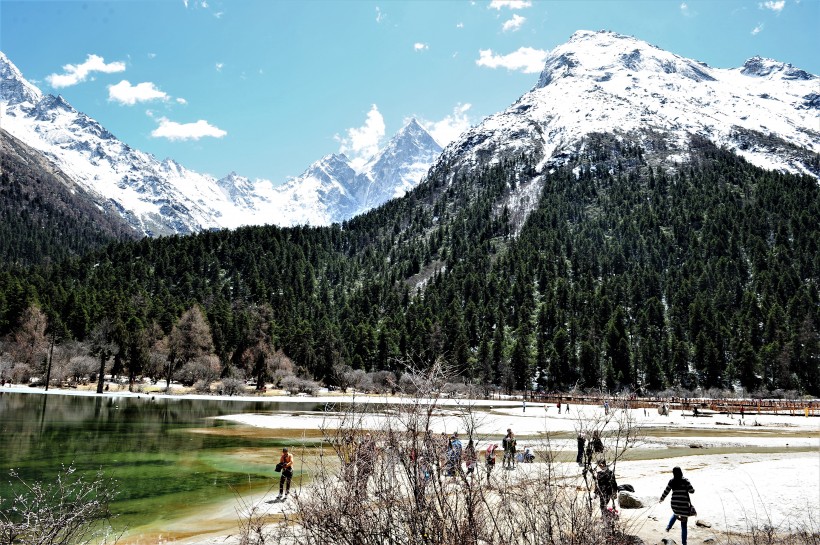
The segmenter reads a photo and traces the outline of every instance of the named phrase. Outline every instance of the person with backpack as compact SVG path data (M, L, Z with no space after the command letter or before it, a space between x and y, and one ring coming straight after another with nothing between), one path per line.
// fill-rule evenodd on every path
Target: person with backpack
M467 475L474 475L474 473L477 461L477 456L473 440L474 439L470 438L466 447L464 451L464 458L466 466L467 471L466 472Z
M486 448L485 458L487 474L488 481L489 481L492 469L493 469L496 463L496 454L497 444L491 444Z
M504 449L503 462L502 467L506 469L515 469L515 460L516 446L517 442L511 429L507 429L507 435L502 440L502 448Z
M457 432L450 437L446 455L447 465L446 476L453 476L457 473L461 474L461 462L463 446L458 436Z
M275 499L279 500L286 499L289 493L293 474L293 466L294 460L287 447L284 447L277 468L281 469L280 485L279 496ZM284 491L284 498L283 495L283 489Z
M667 485L658 502L662 503L671 490L672 493L670 501L673 513L666 527L666 531L669 532L673 526L676 520L680 520L681 526L681 537L682 545L687 545L687 535L688 531L687 527L688 517L692 516L696 514L689 495L695 492L693 487L688 479L684 478L681 468L676 466L672 469L673 477Z

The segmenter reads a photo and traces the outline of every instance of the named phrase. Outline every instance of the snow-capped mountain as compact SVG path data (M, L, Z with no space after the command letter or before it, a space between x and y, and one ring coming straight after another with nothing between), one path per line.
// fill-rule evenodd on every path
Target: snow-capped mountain
M690 135L700 135L720 146L727 146L757 166L819 176L811 171L806 156L820 151L820 78L785 63L754 57L737 69L721 69L662 50L641 40L611 32L578 31L565 43L551 50L536 86L504 111L489 117L448 146L439 159L456 167L497 161L504 156L526 152L540 159L539 170L573 156L590 133L608 133L640 143L669 162L686 160ZM519 191L533 191L538 188L519 187Z
M393 198L400 197L416 185L442 150L432 137L419 124L415 119L411 119L388 143L385 147L368 161L358 174L351 188L358 205L357 213L376 207ZM385 184L384 180L393 180L393 184Z
M330 154L313 163L300 175L275 188L268 180L251 181L234 173L218 181L218 185L233 202L244 209L246 224L260 224L273 223L283 226L302 224L325 225L343 221L402 195L417 185L441 151L441 146L412 118L383 148L367 161L358 172L352 167L350 159L343 154Z
M314 163L301 175L279 186L262 179L252 181L233 173L221 179L189 170L170 159L161 161L122 142L89 116L75 110L62 96L46 95L28 81L5 55L0 51L0 118L4 129L45 156L99 202L110 202L137 232L151 236L190 233L205 229L238 227L242 225L265 224L289 225L302 224L323 225L344 220L382 202L382 195L397 195L416 185L440 149L418 124L403 128L384 150L368 162L374 169L364 173L369 183L357 180L346 156L330 155Z

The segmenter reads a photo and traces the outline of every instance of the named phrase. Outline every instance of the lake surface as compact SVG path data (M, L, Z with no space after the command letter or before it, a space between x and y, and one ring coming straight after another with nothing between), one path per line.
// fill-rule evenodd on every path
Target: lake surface
M117 481L119 494L111 510L118 515L114 526L129 529L129 533L162 525L163 520L178 518L231 496L234 490L245 491L269 485L275 475L273 468L284 445L293 445L293 438L275 436L276 431L238 426L211 417L245 412L266 413L285 411L321 410L321 407L271 402L244 402L165 398L161 396L111 397L24 394L3 392L0 398L0 495L8 498L9 470L15 469L25 481L51 481L63 466L74 466L78 471L91 476L100 470Z

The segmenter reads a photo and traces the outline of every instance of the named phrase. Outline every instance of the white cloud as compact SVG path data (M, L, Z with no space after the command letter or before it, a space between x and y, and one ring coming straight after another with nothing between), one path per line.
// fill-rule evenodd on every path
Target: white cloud
M112 73L125 71L126 68L125 63L117 61L106 64L103 57L89 53L85 62L77 65L67 64L63 66L64 74L51 74L45 78L51 86L55 88L60 88L75 85L86 80L92 72Z
M187 100L183 98L180 97L175 99L178 104L183 105L187 105Z
M490 68L506 68L510 70L520 71L524 73L539 73L543 69L548 53L547 51L535 49L528 47L522 47L517 50L507 55L497 55L490 49L479 51L481 57L475 62L479 66L484 66Z
M456 28L460 28L458 29L464 28L464 24L461 22L460 22L456 24Z
M194 123L178 123L163 117L159 119L159 126L150 135L156 138L165 138L172 141L181 140L198 140L204 137L222 138L228 133L216 127L204 120L199 120Z
M383 17L382 13L379 7L377 5L376 8L376 22L379 23L382 21L382 17Z
M772 0L768 0L765 2L759 3L759 9L768 9L777 13L780 13L784 9L785 5L785 0L778 0L774 1Z
M429 49L429 45L425 43L416 42L414 45L414 50L417 51L423 51Z
M354 170L360 169L371 156L378 152L380 143L385 133L385 125L383 117L379 111L377 105L373 104L368 114L364 126L347 129L345 137L335 136L336 140L340 142L339 152L347 155Z
M760 33L763 29L764 28L764 24L763 23L759 23L751 32L751 36L752 34L754 36Z
M214 15L215 18L220 19L223 17L224 13L225 12L220 11L219 12L215 12Z
M157 54L155 53L149 53L148 56L149 59L153 59L157 57Z
M518 15L519 14L513 14L512 18L504 22L501 29L505 32L510 31L515 31L519 30L526 20L526 18Z
M499 11L503 8L507 8L513 10L526 8L531 7L532 3L530 0L492 0L490 3L489 8L499 10Z
M444 147L466 131L472 124L467 112L471 109L471 104L459 104L454 108L453 113L438 121L419 120L423 127L434 139L438 144Z
M683 15L688 17L693 16L693 13L687 3L684 2L680 4L680 10Z
M166 100L169 98L166 93L156 88L152 82L143 82L132 86L128 80L123 80L116 84L108 86L109 96L108 100L117 102L127 105L133 105L139 102L145 102L153 100Z
M215 65L215 69L218 71L220 71L223 69L224 65L225 64L221 62L217 62Z

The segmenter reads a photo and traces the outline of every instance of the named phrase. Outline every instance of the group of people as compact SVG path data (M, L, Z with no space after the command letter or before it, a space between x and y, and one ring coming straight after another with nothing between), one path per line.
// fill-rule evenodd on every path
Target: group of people
M597 430L591 434L584 432L579 433L577 437L577 454L576 461L579 466L583 467L588 471L591 467L593 455L601 455L605 449L599 433Z
M352 436L347 437L342 451L343 479L357 483L366 490L367 482L374 469L377 445L369 432L361 442L355 445ZM680 467L673 467L673 476L658 500L662 503L671 491L671 505L673 513L666 527L669 532L676 522L680 520L682 545L687 545L688 518L697 514L689 496L695 491L688 479L684 478ZM594 487L603 519L611 525L616 512L616 501L619 490L614 471L602 456L597 462L594 477ZM478 456L473 439L469 439L465 448L456 432L447 438L447 445L444 457L444 475L451 476L463 474L462 461L466 467L466 475L475 475ZM579 433L577 437L577 463L584 468L584 475L592 471L592 457L603 453L605 447L597 430L591 434ZM276 470L281 472L278 501L288 497L292 481L294 458L286 446L282 451ZM503 452L503 469L514 469L516 462L517 440L511 428L500 441ZM485 450L486 471L488 480L495 465L498 445L491 443ZM524 461L534 461L534 454L528 446L524 454ZM433 474L430 467L423 475L424 480L429 480ZM414 462L418 460L416 452L412 451L409 458ZM428 432L427 441L433 440Z

